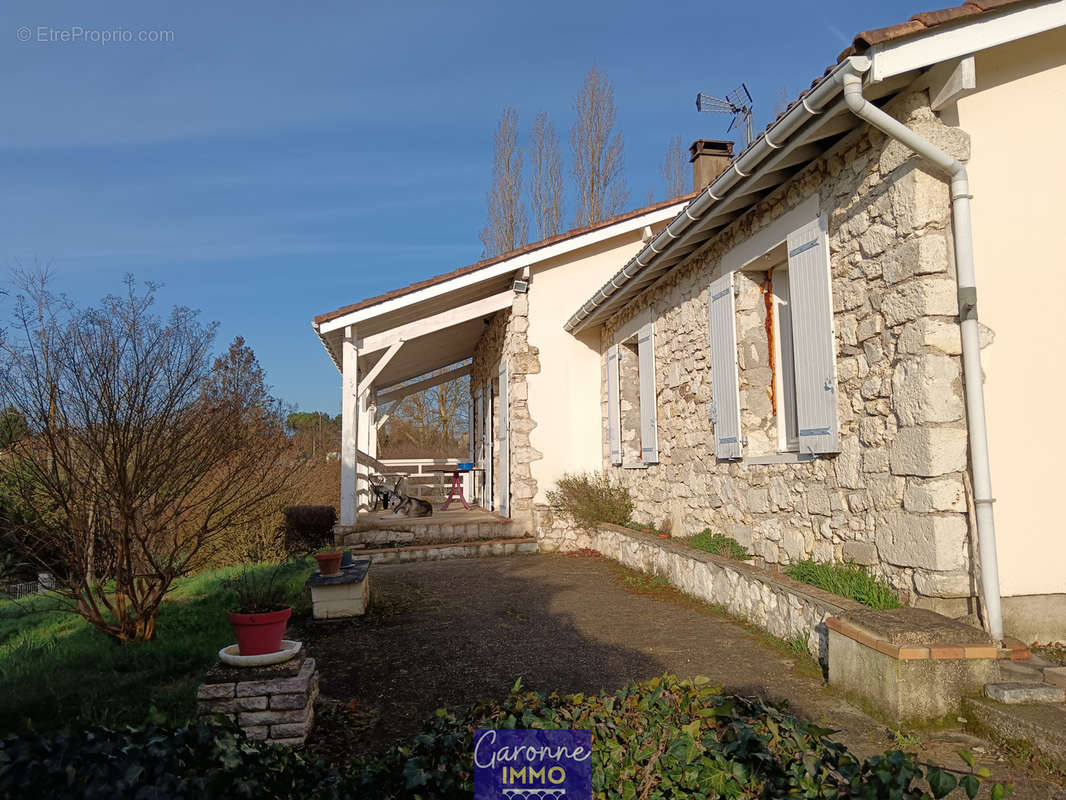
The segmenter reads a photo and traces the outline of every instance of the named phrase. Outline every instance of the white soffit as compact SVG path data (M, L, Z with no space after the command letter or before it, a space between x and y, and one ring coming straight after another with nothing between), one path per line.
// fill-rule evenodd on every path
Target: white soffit
M900 74L971 54L1066 25L1066 0L1053 0L1046 3L1014 9L1005 9L1002 13L981 17L969 22L963 21L959 25L938 27L900 40L874 45L863 54L872 60L867 82L874 84Z

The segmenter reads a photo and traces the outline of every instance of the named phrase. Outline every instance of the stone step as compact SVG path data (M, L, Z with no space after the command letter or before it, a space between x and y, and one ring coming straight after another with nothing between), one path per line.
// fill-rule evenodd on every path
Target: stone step
M353 532L344 536L343 543L347 545L365 544L370 547L395 544L412 545L432 544L436 542L458 541L498 540L512 538L522 538L523 534L510 522L435 523L412 525L400 523L379 529Z
M1066 693L1061 687L1043 683L1021 682L987 683L984 688L987 697L998 702L1010 705L1044 703L1061 703L1066 702Z
M1002 681L1007 682L1032 683L1044 683L1045 679L1042 668L1025 661L1002 660L1000 664L1000 673Z
M985 698L973 697L963 700L963 713L970 731L982 736L990 736L1002 742L1010 743L1027 742L1038 752L1061 769L1066 767L1066 706L1058 704L1004 705Z
M1059 687L1066 690L1066 667L1046 667L1043 671L1043 676L1046 683Z
M415 561L428 561L447 560L457 558L473 558L493 556L503 556L538 553L539 547L536 538L509 538L501 540L480 540L455 544L421 545L409 547L398 547L376 550L364 550L360 552L361 557L369 557L374 563L389 564L405 563Z

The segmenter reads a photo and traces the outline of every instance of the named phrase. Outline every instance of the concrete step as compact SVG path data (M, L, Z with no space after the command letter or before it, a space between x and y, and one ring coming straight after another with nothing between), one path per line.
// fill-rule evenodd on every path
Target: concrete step
M1043 669L1027 661L1018 661L1002 660L1000 664L1000 673L1002 681L1006 682L1029 683L1045 683Z
M985 698L965 698L963 705L963 712L969 729L978 735L991 737L1007 743L1026 743L1061 769L1066 767L1066 706L1060 704L1004 705Z
M1065 689L1066 689L1066 667L1045 667L1043 671L1043 678L1046 683Z
M987 683L984 688L986 697L1008 705L1046 703L1061 703L1066 702L1066 692L1060 687L1044 683L1026 682L1003 682L999 683Z
M396 524L386 523L379 529L352 532L344 536L343 544L348 545L364 544L369 547L398 544L405 545L423 545L446 541L463 541L496 540L523 537L522 531L514 529L512 523L503 521L483 522L406 524L398 520Z

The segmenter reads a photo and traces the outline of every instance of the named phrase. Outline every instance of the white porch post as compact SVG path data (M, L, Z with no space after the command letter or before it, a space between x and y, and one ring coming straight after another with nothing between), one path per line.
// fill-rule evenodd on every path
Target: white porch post
M372 394L369 394L367 399L368 405L368 423L367 430L369 438L368 446L366 452L374 459L378 459L378 434L379 426L377 420L377 406L372 400Z
M357 406L357 439L359 452L372 456L370 442L376 431L371 424L370 401L369 393L360 396ZM357 464L356 477L356 506L357 512L368 512L371 507L370 497L369 474L371 468L368 463Z
M341 449L341 496L340 525L351 525L355 524L356 508L356 488L358 421L357 405L358 401L357 351L354 328L348 325L344 330L344 337L342 345L342 426Z

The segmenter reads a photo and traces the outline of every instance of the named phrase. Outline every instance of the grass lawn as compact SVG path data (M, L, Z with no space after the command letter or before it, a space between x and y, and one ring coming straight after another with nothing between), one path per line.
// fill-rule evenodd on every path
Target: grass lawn
M30 730L47 731L93 723L112 725L141 724L149 720L163 724L184 724L195 715L195 691L205 671L216 661L218 650L235 640L225 613L233 595L221 582L236 570L230 569L203 573L180 581L160 609L155 641L128 645L115 643L72 614L55 611L55 601L42 596L18 603L0 601L0 735ZM310 559L284 564L278 577L286 586L296 614L310 611L310 601L302 583L314 567ZM273 569L268 564L257 569Z

